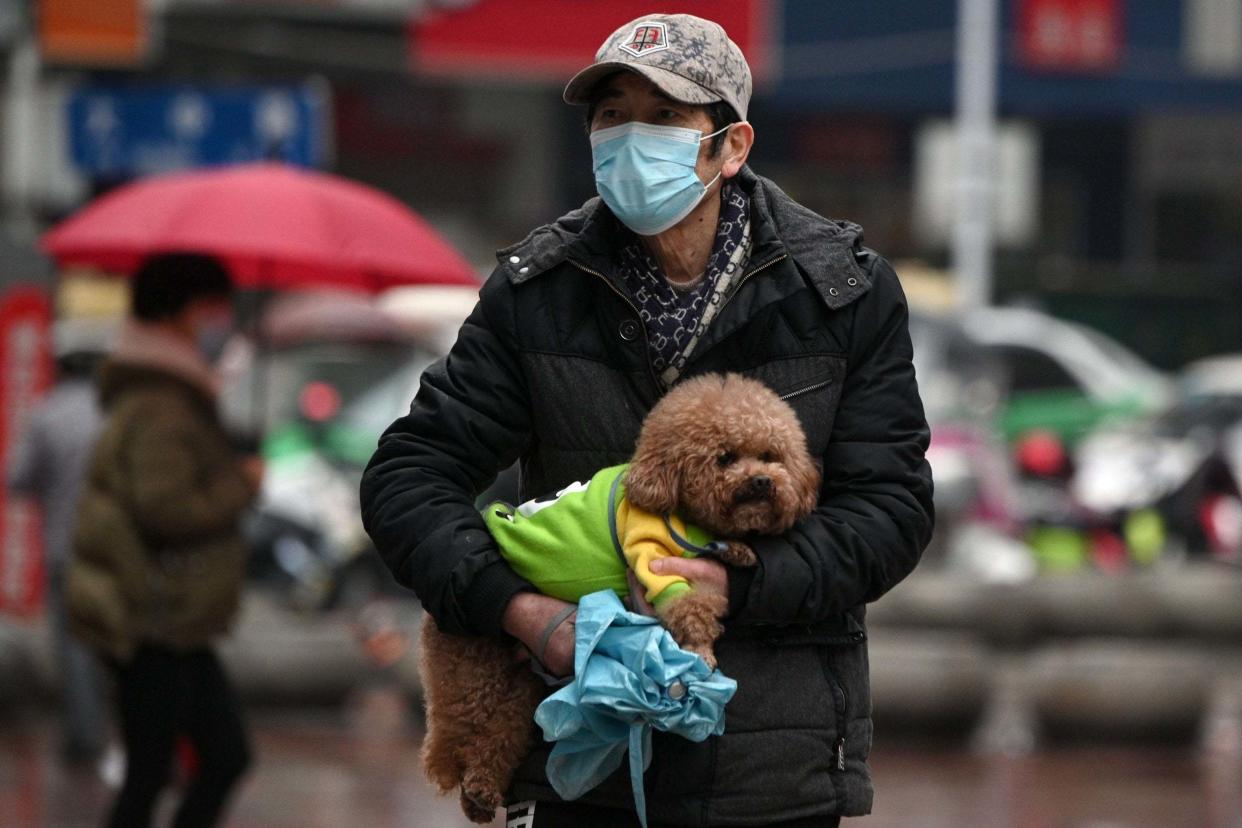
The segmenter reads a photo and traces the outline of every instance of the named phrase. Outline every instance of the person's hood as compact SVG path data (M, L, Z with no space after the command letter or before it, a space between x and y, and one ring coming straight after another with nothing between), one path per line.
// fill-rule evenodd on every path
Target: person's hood
M172 383L188 390L203 403L214 410L218 389L218 378L214 369L192 344L153 325L130 319L123 324L112 353L102 367L99 380L101 401L107 409L121 393L139 385Z
M751 198L752 239L751 262L762 263L788 255L807 274L826 304L833 309L849 304L871 287L870 268L863 266L874 253L862 246L863 229L854 222L826 219L793 200L773 182L754 173L745 165L734 179ZM533 230L522 242L496 252L500 268L514 284L520 284L568 260L608 273L623 238L623 227L600 198L596 197L556 221Z

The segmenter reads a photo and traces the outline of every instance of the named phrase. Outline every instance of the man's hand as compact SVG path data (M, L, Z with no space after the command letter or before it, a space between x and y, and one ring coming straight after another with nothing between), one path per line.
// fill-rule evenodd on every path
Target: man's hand
M664 557L651 561L650 566L651 573L663 576L674 575L684 577L694 590L717 594L728 599L728 571L724 564L710 558L698 558Z
M261 491L265 473L265 462L261 456L250 455L242 458L239 462L242 474L250 488L255 494Z
M549 623L570 604L535 592L520 592L511 599L502 618L502 629L523 643L533 653L539 656L540 639ZM574 616L570 616L558 625L548 640L546 648L541 656L544 666L552 675L560 677L572 675L574 667L574 647L575 641Z

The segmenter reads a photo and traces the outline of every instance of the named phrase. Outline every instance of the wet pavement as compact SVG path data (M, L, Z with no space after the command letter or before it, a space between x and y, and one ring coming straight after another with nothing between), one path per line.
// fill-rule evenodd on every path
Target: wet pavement
M1017 759L986 758L954 747L919 745L882 739L872 757L879 792L874 815L844 822L846 828L1004 828L1242 828L1242 764L1236 755L1208 760L1191 747L1064 747ZM468 825L453 800L436 797L422 779L418 763L418 731L403 725L400 707L380 692L343 714L330 711L255 712L250 715L259 759L234 804L228 825L237 828L455 828ZM55 729L44 715L0 724L0 826L7 828L75 828L100 825L112 792L93 770L67 770L57 758Z

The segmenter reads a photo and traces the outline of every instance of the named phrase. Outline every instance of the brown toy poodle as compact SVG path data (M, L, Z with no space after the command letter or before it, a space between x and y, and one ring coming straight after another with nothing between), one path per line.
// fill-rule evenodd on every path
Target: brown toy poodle
M674 387L646 416L631 463L621 471L626 507L640 515L663 516L673 513L718 539L711 552L731 566L754 566L757 558L742 538L750 534L779 535L810 512L818 501L820 473L807 451L805 437L794 411L764 384L735 374L713 374L687 380ZM530 749L535 731L533 713L548 690L509 644L496 640L445 635L428 616L423 625L421 663L427 714L423 759L428 778L445 794L459 788L462 808L471 821L487 824L501 805L513 771ZM713 644L723 631L720 620L728 609L725 596L686 589L667 601L656 600L656 614L682 647L699 654L714 668ZM622 559L610 548L598 560L627 576ZM524 576L502 541L501 550ZM583 595L557 595L573 602ZM673 543L667 554L683 554Z

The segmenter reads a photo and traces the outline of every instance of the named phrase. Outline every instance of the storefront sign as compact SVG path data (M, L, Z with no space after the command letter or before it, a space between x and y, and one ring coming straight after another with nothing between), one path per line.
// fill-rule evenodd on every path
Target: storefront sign
M45 392L51 381L50 340L51 308L46 294L37 288L21 286L0 295L0 450L0 468L7 470L12 448L21 435L27 417ZM41 605L44 579L40 516L35 506L24 499L10 497L6 487L0 487L0 612L25 616L35 613Z
M71 158L76 168L86 175L123 178L209 165L275 160L311 167L323 166L328 160L330 133L327 93L316 86L212 87L150 86L103 87L89 86L75 90L67 103Z
M1038 130L1028 122L1011 121L998 124L991 178L992 222L996 243L1001 246L1020 247L1028 245L1037 237L1039 225L1040 183L1040 143ZM948 245L953 233L958 199L958 136L954 124L948 121L930 120L921 125L915 137L914 192L914 228L920 239L927 245Z
M45 60L54 63L119 66L140 64L147 55L149 44L149 30L145 0L38 0L38 29L40 50Z
M1018 0L1017 15L1018 56L1027 70L1058 72L1085 73L1107 72L1116 68L1120 61L1124 39L1122 0Z
M1182 45L1186 64L1198 74L1235 78L1242 77L1242 3L1237 0L1183 0Z
M410 26L411 59L417 72L524 79L539 78L562 81L591 62L602 41L617 27L653 10L652 3L638 0L478 0L474 2L437 3ZM779 4L761 0L736 0L726 3L709 0L685 0L675 11L695 14L718 22L743 51L756 78L767 73L769 21Z

